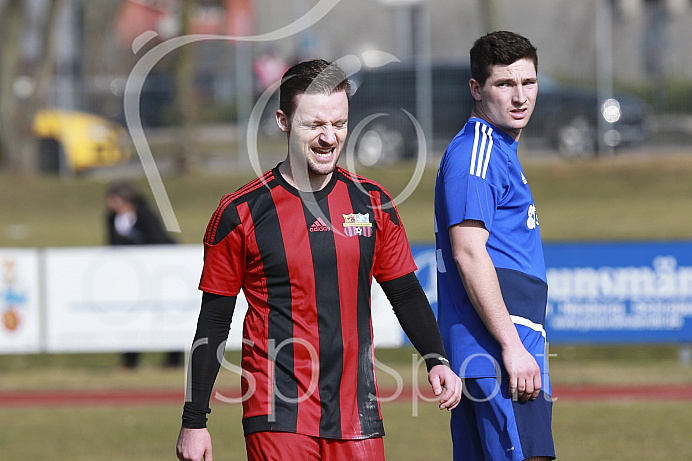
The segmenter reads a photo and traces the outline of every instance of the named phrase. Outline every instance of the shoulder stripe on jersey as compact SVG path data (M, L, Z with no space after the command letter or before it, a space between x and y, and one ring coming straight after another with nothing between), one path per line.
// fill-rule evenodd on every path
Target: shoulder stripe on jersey
M472 150L472 156L470 164L470 174L473 175L476 163L479 136L480 122L475 122L475 132L473 145Z
M345 169L338 167L338 172L345 178L351 181L359 183L366 184L377 190L382 190L382 186L377 182L364 177Z
M268 170L260 177L256 178L240 188L232 195L237 196L253 190L260 186L266 186L273 178L273 170Z
M493 144L492 132L492 128L488 127L487 137L488 141L488 145L487 147L485 161L482 173L482 178L485 179L492 150Z
M240 188L235 192L226 195L222 198L218 207L210 220L205 234L204 241L209 243L216 242L222 239L217 239L216 235L219 223L222 216L226 211L227 207L236 199L259 188L267 185L273 178L273 173L271 169L263 174L263 176L256 178Z
M475 124L475 131L470 168L470 174L485 179L493 145L492 133L493 129L487 125L477 121Z

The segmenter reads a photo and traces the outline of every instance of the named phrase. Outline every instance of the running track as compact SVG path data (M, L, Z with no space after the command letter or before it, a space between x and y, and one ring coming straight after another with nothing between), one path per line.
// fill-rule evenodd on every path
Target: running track
M0 407L92 406L176 404L184 402L184 392L177 390L167 389L163 390L91 390L69 391L0 391ZM553 393L557 401L573 402L580 401L687 401L692 400L692 385L632 386L565 385L564 385L553 387ZM380 389L380 397L387 401L405 402L413 399L413 389L407 388L397 394L396 389ZM219 391L228 398L239 398L239 390ZM429 398L433 395L426 390L425 397Z

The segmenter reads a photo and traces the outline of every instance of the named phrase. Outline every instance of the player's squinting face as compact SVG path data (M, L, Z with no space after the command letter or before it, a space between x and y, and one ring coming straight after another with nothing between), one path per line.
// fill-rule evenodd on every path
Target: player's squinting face
M473 78L470 83L471 90L475 101L474 114L479 117L502 129L516 139L518 139L522 129L526 126L534 110L538 89L536 70L532 61L528 59L521 59L509 65L495 65L491 67L491 73L482 88Z
M326 175L333 172L345 142L347 134L348 112L348 101L345 91L338 91L329 95L321 94L302 94L296 97L297 106L290 122L289 154L293 159L300 155L305 159L309 176Z

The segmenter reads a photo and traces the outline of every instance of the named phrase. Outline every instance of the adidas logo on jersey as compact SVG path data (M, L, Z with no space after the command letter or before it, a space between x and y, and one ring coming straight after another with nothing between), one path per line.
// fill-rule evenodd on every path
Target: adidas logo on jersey
M323 218L319 218L310 226L309 230L310 232L331 231L331 228L321 219Z

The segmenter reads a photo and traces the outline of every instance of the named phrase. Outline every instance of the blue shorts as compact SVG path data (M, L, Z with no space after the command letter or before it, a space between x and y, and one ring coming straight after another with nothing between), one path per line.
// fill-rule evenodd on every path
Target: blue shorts
M551 426L552 414L552 397L542 391L536 400L523 403L512 401L508 395L508 380L492 378L465 378L464 382L463 397L458 407L451 412L451 429L455 461L493 461L502 460L521 461L531 457L542 456L554 459L555 455ZM550 389L547 375L544 375L544 389Z

